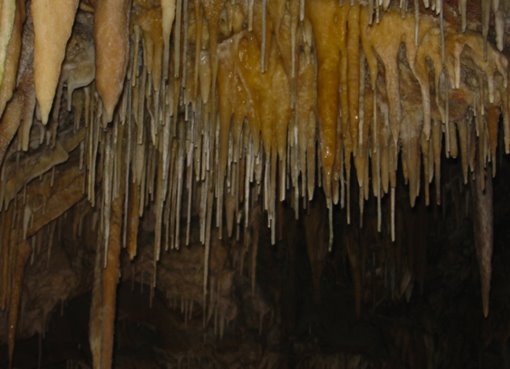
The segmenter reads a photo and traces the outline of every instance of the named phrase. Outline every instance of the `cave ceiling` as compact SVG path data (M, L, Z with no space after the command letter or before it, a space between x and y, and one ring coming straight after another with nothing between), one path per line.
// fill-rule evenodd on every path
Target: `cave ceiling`
M325 225L324 244L330 252L343 242L334 225L340 222L361 227L371 219L375 232L386 234L393 243L407 223L397 204L406 201L408 207L444 202L442 177L444 161L452 158L459 173L459 182L473 193L475 240L481 286L481 314L489 315L492 253L492 180L502 153L510 153L510 99L508 79L509 0L484 0L192 0L0 0L0 307L4 324L0 339L8 344L11 358L17 331L23 337L44 330L44 319L61 299L92 289L89 341L94 369L111 367L118 280L136 269L152 292L156 288L182 300L183 312L198 304L219 336L237 314L237 306L226 297L232 288L235 268L249 271L253 292L260 228L269 230L264 243L277 245L287 224L284 218L316 214ZM59 251L52 257L62 265L48 286L32 278L33 288L23 295L23 275L32 268L45 273L32 259L51 254L53 245L62 234L89 247L69 252L75 258L69 262ZM41 305L39 311L23 310L31 326L19 324L22 295ZM404 296L413 277L404 269L400 294ZM225 251L219 245L230 240L241 245L238 251ZM319 240L309 237L309 258L323 258L312 248ZM353 271L357 265L356 252L346 245ZM226 268L226 253L231 253L237 267ZM263 317L270 310L262 304L253 308ZM321 211L313 209L315 198L323 199ZM177 262L164 257L175 251ZM71 271L84 267L81 278ZM81 256L91 265L77 262Z

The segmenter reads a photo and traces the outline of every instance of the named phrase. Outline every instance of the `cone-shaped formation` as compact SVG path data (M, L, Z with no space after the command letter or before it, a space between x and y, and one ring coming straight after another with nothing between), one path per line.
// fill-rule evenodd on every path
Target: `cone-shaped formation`
M67 43L70 37L79 0L66 0L56 7L54 1L48 0L35 0L31 2L31 14L33 19L35 40L34 41L34 79L36 95L43 124L47 123L54 99L60 77L62 64L65 56Z
M9 45L12 34L14 30L15 19L16 13L16 0L3 0L0 4L0 72L0 85L2 85L5 73L6 63L8 56Z
M96 84L97 90L102 99L104 105L105 121L110 123L113 118L113 114L123 89L128 57L129 41L128 37L129 33L129 25L131 0L98 0L95 10L94 23L94 35L96 50Z

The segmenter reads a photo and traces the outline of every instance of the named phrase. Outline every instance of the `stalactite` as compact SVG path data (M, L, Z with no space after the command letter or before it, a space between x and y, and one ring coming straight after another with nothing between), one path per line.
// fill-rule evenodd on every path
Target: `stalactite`
M112 203L111 227L107 260L107 265L103 273L102 288L102 304L103 312L102 316L104 320L102 325L101 368L110 368L112 360L116 298L116 292L119 275L119 257L121 248L122 204L122 197L118 196Z
M492 163L492 175L494 176L496 173L496 168L497 166L496 161L497 157L496 155L498 143L499 122L500 114L500 108L492 106L487 109L486 123L486 127L488 132L489 152L490 157L489 159Z
M431 138L433 150L434 174L435 185L436 193L436 203L439 205L441 201L441 189L440 185L441 179L441 159L442 143L443 137L441 125L439 122L435 121L434 120L432 128L432 138Z
M94 283L93 297L92 297L90 329L89 338L91 347L94 369L103 368L111 368L112 362L114 329L116 302L116 293L119 275L120 264L122 213L123 198L120 196L113 200L112 205L111 220L111 228L108 241L109 243L106 266L103 270L103 266L100 247L96 251L96 259Z
M103 102L105 111L104 121L108 123L112 121L115 108L119 100L124 85L124 81L128 62L128 51L130 14L131 0L102 0L97 2L94 17L94 37L96 49L96 88Z
M505 19L505 13L501 10L497 10L495 16L495 21L496 41L497 47L499 51L503 51L504 47L505 22L504 17Z
M372 47L383 63L385 70L385 77L386 89L388 97L388 103L390 114L390 124L393 141L396 143L399 138L401 114L398 59L398 54L402 40L410 35L414 35L414 25L412 21L408 27L402 27L399 31L400 35L397 36L389 30L395 22L395 18L400 16L395 13L387 13L384 17L376 29L367 28L361 38L366 38L366 43ZM406 48L411 49L412 42L406 42ZM385 48L376 48L378 44L385 45Z
M34 27L34 79L36 95L43 124L47 123L52 106L61 71L61 67L65 56L66 48L67 43L70 37L79 1L77 0L67 1L63 3L59 7L52 6L53 2L48 0L36 0L31 2L31 11Z
M14 3L15 9L14 17L10 35L7 36L9 29L0 29L0 60L0 118L2 115L7 103L11 99L15 87L18 74L19 63L21 51L22 34L23 24L25 20L25 6L24 2L20 0L14 1L9 0L4 2L0 9L6 6L5 10L0 10L0 16L2 20L2 25L9 26L9 21L2 17L10 17L10 12ZM9 42L4 46L5 39Z
M362 129L360 129L360 83L360 39L360 5L350 7L347 20L347 27L346 31L348 36L346 44L347 68L347 86L343 86L341 90L347 89L348 99L349 111L342 111L342 115L348 114L349 119L350 133L353 155L356 156L362 156L362 153L358 153L358 145L362 139ZM361 187L363 186L363 176L364 168L359 168L358 181Z
M101 142L101 150L105 155L101 157L102 161L102 168L103 176L101 196L101 231L103 240L104 260L104 268L107 264L108 249L110 245L110 230L113 194L113 180L114 160L112 131L108 131L104 136L104 141Z
M441 60L443 65L444 65L446 56L445 43L445 26L444 13L444 9L443 0L437 0L438 4L437 11L440 17L440 42Z
M174 37L174 52L173 57L174 66L173 64L174 72L174 78L176 79L180 76L181 70L181 44L182 22L182 12L183 0L176 0L175 20Z
M235 47L233 43L220 45L219 54L218 82L219 100L219 137L218 178L215 191L216 192L217 204L216 222L219 230L219 237L222 238L222 227L223 219L222 212L224 200L224 186L226 174L227 162L227 157L229 150L229 141L231 122L233 113L235 97L234 82L234 77L231 72L234 67L233 51L235 53ZM203 82L208 82L209 78L205 77ZM209 66L205 66L206 70L209 71Z
M149 9L144 9L135 13L133 20L142 32L143 39L144 61L143 65L152 78L152 85L156 93L152 96L157 99L161 83L161 77L164 73L163 69L164 57L165 39L163 38L162 21L162 13L160 8L151 8ZM153 110L157 110L156 105Z
M16 0L3 0L0 5L0 74L0 86L3 84L7 60L8 60L9 46L10 41L12 33L17 31L13 28L15 27L16 7Z
M88 145L87 152L87 169L88 178L87 185L87 194L90 202L94 206L96 202L95 193L96 173L97 157L99 145L99 122L93 118L95 114L94 107L95 109L95 104L91 101L86 89L86 101L85 106L90 108L86 110L88 110L90 119L88 133L88 137L87 141Z
M461 28L462 32L465 32L466 31L467 23L467 1L469 0L460 0L459 3L459 11L461 15Z
M175 17L176 5L176 0L161 0L162 20L162 35L164 44L163 61L163 74L165 81L168 77L169 60L170 50L170 37Z
M260 63L260 69L263 74L266 70L266 57L268 41L267 32L268 34L267 19L267 0L262 0L261 20L262 26L261 24L262 29L261 34L261 40Z
M209 49L211 60L211 66L212 74L211 87L213 103L215 103L215 88L216 84L217 62L218 32L220 17L223 6L222 2L219 0L202 0L202 5L204 10L204 14L207 19L208 23L209 39Z
M336 149L337 105L339 101L338 90L340 75L339 77L340 49L345 41L345 36L335 24L337 22L343 24L347 7L338 10L335 0L313 3L307 1L307 11L314 30L315 42L317 48L318 70L318 89L317 106L321 131L321 157L324 174L324 188L327 197L331 197L331 180ZM339 33L332 33L331 29L339 29ZM347 110L343 116L347 117ZM350 156L350 151L346 150Z

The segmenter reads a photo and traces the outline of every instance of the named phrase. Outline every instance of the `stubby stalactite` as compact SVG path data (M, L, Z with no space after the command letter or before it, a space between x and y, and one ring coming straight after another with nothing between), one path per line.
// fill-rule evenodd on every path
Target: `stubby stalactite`
M377 219L375 229L395 242L406 221L399 215L400 181L406 183L410 207L418 206L420 195L425 203L442 200L441 174L444 157L459 159L464 184L470 181L475 215L474 228L481 280L483 315L488 316L492 257L492 182L499 151L510 152L510 100L504 27L509 8L506 1L481 1L471 15L472 2L292 0L267 1L173 0L69 0L56 7L51 0L0 1L0 218L6 222L1 235L10 234L9 227L21 227L18 237L7 236L0 249L0 308L7 309L12 295L11 281L21 276L11 263L18 247L52 232L48 229L86 200L92 209L76 224L93 223L97 238L90 316L90 343L94 369L112 367L116 299L124 247L132 264L150 259L150 277L144 276L153 296L158 287L159 265L166 251L183 252L191 243L204 245L202 258L188 257L200 266L202 299L186 296L186 315L196 303L202 309L204 326L214 323L219 336L238 313L226 297L234 284L233 274L215 272L229 264L218 247L218 240L247 240L238 263L243 271L245 254L251 254L251 295L256 296L255 282L261 208L270 231L269 243L278 243L284 222L279 214L287 204L297 219L308 206L321 219L306 224L307 253L313 276L314 302L319 305L321 279L328 253L321 237L318 248L313 241L328 226L329 251L334 253L335 237L342 237L334 225L338 220L363 226L369 213ZM362 316L368 251L349 241L344 250L353 280L356 316ZM381 267L394 292L398 277L404 275L393 295L411 294L416 260L401 262L401 255L387 246L389 260ZM323 195L327 212L316 211L310 202ZM148 222L152 226L149 241L141 237ZM259 304L261 320L270 313L264 304Z
M97 90L103 102L105 116L104 121L111 122L113 118L113 114L118 102L123 89L128 59L128 51L129 45L128 34L130 15L131 0L102 0L97 2L94 15L94 36L96 51L96 82Z
M52 107L60 78L62 65L66 52L66 47L70 37L79 1L77 0L64 2L61 6L55 7L51 1L39 0L31 1L31 14L34 26L34 82L37 100L43 124L47 124Z

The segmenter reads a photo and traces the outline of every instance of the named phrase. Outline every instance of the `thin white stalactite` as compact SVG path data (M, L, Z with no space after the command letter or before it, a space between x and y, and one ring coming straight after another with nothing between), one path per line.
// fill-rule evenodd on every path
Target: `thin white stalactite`
M495 14L495 21L496 41L497 47L499 51L503 51L505 44L505 12L501 10L498 10Z
M420 15L419 4L419 0L414 0L414 7L415 27L415 32L414 37L415 45L417 48L419 43L420 25Z
M174 78L177 79L180 77L181 57L181 43L182 21L182 12L183 0L176 0L177 4L176 5L176 13L174 33L174 74Z
M262 33L261 37L262 39L261 43L260 62L260 69L263 74L266 70L266 58L267 36L267 0L262 0Z
M461 28L462 32L465 32L466 31L467 23L467 0L459 0L459 11L461 15Z

